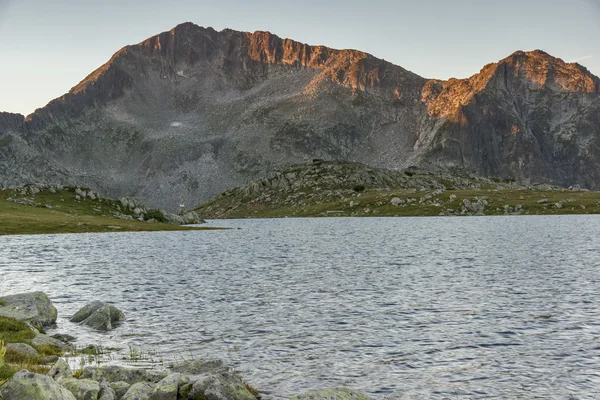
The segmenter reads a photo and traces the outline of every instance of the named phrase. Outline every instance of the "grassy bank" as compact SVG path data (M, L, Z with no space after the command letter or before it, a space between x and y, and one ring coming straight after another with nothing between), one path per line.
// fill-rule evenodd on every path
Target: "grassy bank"
M114 217L115 213L119 212L121 208L118 201L101 198L77 200L73 188L65 188L64 190L52 192L47 190L34 194L22 194L12 190L0 190L0 235L15 234L42 234L65 233L94 232L144 231L197 230L208 228L187 227L169 223L140 221L134 219L124 220Z

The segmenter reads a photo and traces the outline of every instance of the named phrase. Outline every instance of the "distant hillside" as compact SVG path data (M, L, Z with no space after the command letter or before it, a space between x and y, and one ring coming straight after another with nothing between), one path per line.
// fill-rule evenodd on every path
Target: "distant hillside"
M308 164L298 165L272 173L245 186L228 191L195 209L202 218L317 217L358 216L401 216L551 214L600 213L600 192L592 192L578 188L564 189L547 185L532 187L521 186L510 180L481 178L463 173L445 174L429 172L413 168L402 171L395 171L373 168L358 163L314 161Z

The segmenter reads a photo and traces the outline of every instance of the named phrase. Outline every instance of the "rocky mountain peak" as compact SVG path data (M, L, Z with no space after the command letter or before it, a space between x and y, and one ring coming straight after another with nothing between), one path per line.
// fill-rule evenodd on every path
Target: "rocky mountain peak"
M600 79L592 74L584 67L577 63L568 63L541 50L528 51L530 52L518 51L497 63L506 70L506 73L515 77L529 81L532 89L545 89L556 91L584 93L600 93Z

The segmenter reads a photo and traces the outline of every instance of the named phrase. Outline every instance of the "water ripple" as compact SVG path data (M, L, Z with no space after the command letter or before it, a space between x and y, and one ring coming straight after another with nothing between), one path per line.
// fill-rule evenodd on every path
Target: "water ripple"
M39 290L47 292L59 310L59 330L78 336L80 345L89 343L123 347L136 346L166 361L192 357L222 357L235 365L252 384L277 397L325 386L350 386L382 399L456 398L475 399L597 398L600 386L600 286L600 218L595 216L543 217L320 219L293 219L210 222L235 228L230 231L129 233L0 237L0 294ZM67 321L78 308L95 298L119 305L129 317L116 331L101 335Z

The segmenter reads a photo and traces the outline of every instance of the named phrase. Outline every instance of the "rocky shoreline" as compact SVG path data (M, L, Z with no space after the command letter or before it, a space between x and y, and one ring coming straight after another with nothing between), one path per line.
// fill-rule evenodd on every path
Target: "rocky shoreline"
M257 389L245 382L239 374L220 360L189 360L162 370L124 367L117 365L89 366L73 371L67 361L67 357L81 357L71 343L76 339L67 334L46 335L44 328L56 325L57 311L48 296L40 291L0 297L0 400L46 399L51 400L229 400L255 400L281 397ZM125 314L114 306L94 300L71 317L70 321L83 324L99 331L111 330L125 319ZM290 398L297 400L339 399L368 400L367 396L346 388L331 388L311 391ZM19 367L30 365L29 369Z

